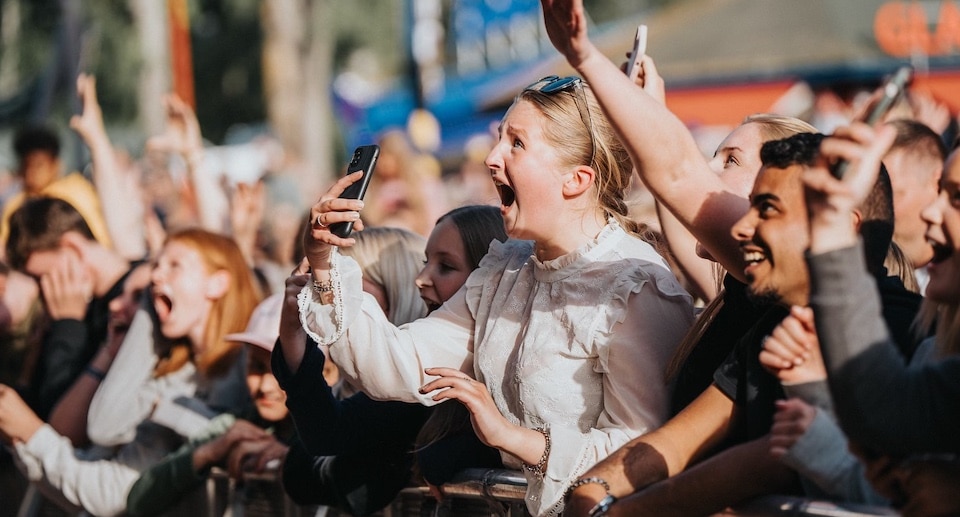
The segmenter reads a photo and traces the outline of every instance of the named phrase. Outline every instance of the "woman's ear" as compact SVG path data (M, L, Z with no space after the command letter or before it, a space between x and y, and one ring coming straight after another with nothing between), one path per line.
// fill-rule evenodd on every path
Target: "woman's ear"
M591 167L583 165L575 168L565 176L562 191L565 197L575 197L581 195L593 186L596 173Z
M209 299L218 299L224 296L230 287L231 283L231 275L225 270L218 270L208 277L207 281L206 294Z

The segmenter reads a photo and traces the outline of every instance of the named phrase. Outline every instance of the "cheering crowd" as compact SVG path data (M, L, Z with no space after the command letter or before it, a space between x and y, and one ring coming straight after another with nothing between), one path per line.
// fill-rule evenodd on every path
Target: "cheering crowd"
M436 501L444 501L444 484L466 467L520 470L527 480L525 506L530 515L706 515L772 493L894 508L906 515L960 515L958 444L960 385L960 151L948 139L957 122L936 123L912 110L908 96L875 126L852 120L825 135L803 120L775 114L751 114L706 157L688 128L666 106L663 80L647 55L634 82L590 42L581 1L541 0L547 34L578 76L546 77L517 92L482 160L489 181L457 201L435 202L445 187L426 162L410 158L400 135L388 135L370 189L363 201L339 197L364 171L342 177L294 217L265 207L269 186L263 181L224 186L209 172L199 124L190 106L169 96L167 131L150 139L143 163L176 164L183 174L153 175L124 163L107 136L91 76L76 81L84 110L69 122L90 151L92 181L77 173L60 174L58 135L45 128L24 128L14 140L21 191L3 201L3 376L0 386L0 468L16 473L65 509L97 515L196 514L209 507L203 484L214 466L235 478L276 472L288 497L301 505L324 505L349 516L382 511L406 486L427 485ZM657 201L653 220L638 218L630 196L641 188ZM353 221L355 233L341 238L329 226ZM842 178L831 174L839 160L849 164Z

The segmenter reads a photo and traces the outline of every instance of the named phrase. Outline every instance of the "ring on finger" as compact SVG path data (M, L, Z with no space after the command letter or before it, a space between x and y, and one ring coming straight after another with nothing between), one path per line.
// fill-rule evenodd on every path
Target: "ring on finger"
M321 213L323 214L318 215L316 219L316 224L321 228L326 228L329 226L326 224L324 224L323 219L323 215L325 214Z

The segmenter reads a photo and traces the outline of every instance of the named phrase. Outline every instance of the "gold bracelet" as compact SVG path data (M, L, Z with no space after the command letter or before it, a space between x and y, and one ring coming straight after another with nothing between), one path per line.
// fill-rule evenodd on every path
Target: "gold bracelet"
M543 478L546 472L546 466L551 449L551 440L550 435L544 427L538 427L533 429L541 433L545 439L545 446L543 454L537 464L531 465L525 462L521 463L524 470L530 472L539 478Z

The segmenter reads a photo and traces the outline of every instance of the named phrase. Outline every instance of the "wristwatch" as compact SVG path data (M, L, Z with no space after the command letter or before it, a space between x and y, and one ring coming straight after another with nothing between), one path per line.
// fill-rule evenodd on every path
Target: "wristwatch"
M592 508L589 510L588 515L590 517L599 517L604 516L609 509L617 500L617 498L611 494L608 494L602 499Z

